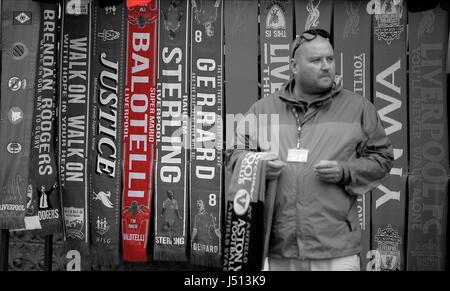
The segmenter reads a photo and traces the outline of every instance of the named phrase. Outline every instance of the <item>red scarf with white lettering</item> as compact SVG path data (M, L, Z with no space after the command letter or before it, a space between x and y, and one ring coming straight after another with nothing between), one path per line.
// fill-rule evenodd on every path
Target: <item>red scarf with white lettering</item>
M191 68L192 74L191 101L192 105L191 124L192 128L191 135L190 192L190 217L191 243L190 260L192 264L221 268L221 238L223 183L222 179L223 113L222 71L223 67L223 25L222 21L223 7L222 1L212 0L197 1L192 1L192 12L191 45L192 53Z
M149 236L153 174L153 162L155 155L155 113L156 91L157 53L157 21L158 13L156 0L149 4L128 8L128 57L127 80L125 94L123 127L124 125L123 152L123 193L122 218L123 260L133 262L147 262L147 244Z
M127 7L130 8L135 7L133 6L144 5L148 5L153 1L151 0L127 0Z

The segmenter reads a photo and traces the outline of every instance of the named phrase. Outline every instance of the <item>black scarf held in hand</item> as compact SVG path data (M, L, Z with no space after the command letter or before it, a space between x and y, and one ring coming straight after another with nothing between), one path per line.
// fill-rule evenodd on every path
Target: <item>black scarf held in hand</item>
M270 233L276 189L276 180L271 180L266 182L266 161L261 159L261 153L249 152L240 157L234 169L226 199L225 229L223 267L223 271L261 271L263 266L263 261L267 257Z

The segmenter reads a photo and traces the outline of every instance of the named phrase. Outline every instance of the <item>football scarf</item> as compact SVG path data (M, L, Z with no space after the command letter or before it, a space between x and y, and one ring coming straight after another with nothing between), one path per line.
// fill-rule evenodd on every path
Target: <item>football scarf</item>
M92 128L89 124L90 93L90 66L91 31L92 25L91 20L91 3L83 3L78 6L72 7L68 1L64 1L63 8L61 30L59 85L59 152L61 195L63 208L65 237L67 249L76 249L85 254L88 250L89 237L88 226L88 201L89 197L88 184L88 154L90 150L88 140L89 132Z
M89 139L90 146L89 155L89 186L90 190L89 211L89 223L91 255L92 263L100 265L114 265L120 262L119 254L121 186L122 154L122 137L123 99L125 78L126 36L126 8L124 4L109 6L102 8L97 0L93 4L93 14L91 64L91 99L90 114L91 118L89 123L91 127Z
M188 19L189 13L189 0L176 1L161 1L159 20L159 60L157 102L157 128L161 129L157 136L157 148L155 192L155 223L154 260L186 262L187 258L186 252L188 229L188 183L187 179L188 169L189 125L187 121L189 117L189 82L187 78L188 66L188 50L187 33L189 25Z
M62 223L58 177L56 146L57 125L56 108L56 78L57 44L58 6L57 4L40 3L40 16L39 44L38 48L36 81L34 105L32 142L30 156L30 183L29 188L32 192L33 204L36 209L42 229L39 233L43 235L54 233L58 233L62 231Z
M191 236L190 263L211 267L221 267L221 256L222 192L222 175L223 127L222 123L223 117L222 99L223 55L223 5L221 0L206 0L202 1L192 1L191 29L191 119L190 196L190 232Z
M448 132L448 86L449 76L445 69L448 62L449 13L438 6L431 10L408 14L409 79L409 113L410 121L409 132L410 164L408 180L408 196L407 241L406 262L408 271L438 271L447 269L448 261L448 222L449 156L448 147L449 143Z
M282 0L278 1L268 0L262 0L260 3L260 40L261 62L260 76L261 80L261 97L268 96L281 88L284 83L290 79L289 58L290 60L290 47L293 37L293 7L291 0Z
M36 64L39 33L39 4L31 1L3 1L1 22L2 36L2 58L0 132L0 229L20 229L25 227L24 217L27 211L27 204L32 205L32 191L29 191L29 171L32 122L35 90ZM33 225L26 225L30 228L39 228L39 221L35 209L28 208L32 215L27 221Z
M381 1L374 1L366 6L367 13L372 14L373 40L372 66L373 72L373 103L382 122L387 136L392 143L394 158L393 165L389 173L372 192L371 201L371 248L381 254L380 269L385 271L394 270L405 270L405 247L406 182L408 171L408 143L407 126L408 122L407 113L407 57L405 53L407 47L406 42L406 24L407 16L406 1L398 1L391 6L381 5Z
M127 7L130 8L135 7L133 6L144 5L149 5L153 0L130 0L125 1L127 2ZM155 1L155 2L158 0L154 0ZM106 1L108 0L104 0Z
M225 230L223 264L223 270L228 271L261 271L263 265L263 261L267 256L268 252L270 232L274 207L276 188L276 180L266 181L265 173L266 161L261 160L261 153L249 152L240 157L236 165L232 175L230 187L226 197Z
M147 262L147 253L146 249L149 236L153 171L153 161L155 157L155 118L157 61L156 57L157 49L157 21L158 13L157 0L149 4L128 8L128 62L124 106L123 129L123 188L122 223L123 257L124 261L139 262Z
M224 72L226 80L224 83L224 91L226 94L224 102L226 117L225 133L226 149L232 149L236 143L235 136L240 114L245 114L248 110L258 99L259 90L258 85L258 56L255 52L254 44L259 42L259 35L258 31L259 27L258 19L259 15L259 5L258 1L227 0L224 3L225 45L226 64L224 67ZM230 185L231 175L230 171L224 171L224 193L227 193ZM246 95L246 99L241 97Z

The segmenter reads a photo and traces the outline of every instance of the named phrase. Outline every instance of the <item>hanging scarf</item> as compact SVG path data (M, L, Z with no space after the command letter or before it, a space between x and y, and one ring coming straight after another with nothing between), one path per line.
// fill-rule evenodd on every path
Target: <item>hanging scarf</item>
M90 150L88 141L89 131L92 127L89 126L90 90L89 84L90 78L90 72L89 68L91 43L90 32L92 26L91 19L91 4L86 3L74 8L68 5L69 1L64 1L63 6L61 32L61 51L59 85L59 146L60 178L65 232L66 248L79 250L83 255L88 252L89 235L88 228L88 201L89 197L88 184L88 154Z
M60 203L58 179L57 158L55 149L57 129L56 118L56 78L57 44L58 5L54 4L40 3L40 17L39 44L37 58L37 64L36 83L33 120L32 145L30 155L30 183L29 188L32 194L32 204L36 211L42 228L39 233L43 235L54 233L58 233L62 231L62 221Z
M0 122L0 229L20 229L25 227L34 228L40 227L36 212L31 206L33 204L32 193L29 189L29 159L31 143L31 136L35 89L36 60L39 32L39 4L29 1L3 1L2 6L2 56ZM26 226L24 221L27 210L31 211ZM26 208L28 203L31 208Z
M157 39L157 27L156 22L158 14L157 1L153 1L150 5L136 6L128 9L128 55L127 82L125 91L124 112L123 165L124 169L123 176L122 232L123 246L123 257L124 261L141 262L147 261L147 246L149 231L152 193L153 167L155 144L155 109L156 105Z
M261 271L264 260L268 254L269 240L273 214L276 189L276 180L271 180L266 182L266 161L261 160L261 153L249 152L240 157L233 172L229 190L226 196L226 208L224 250L224 261L223 270L228 271Z
M91 119L89 124L92 126L90 131L89 172L90 202L89 206L90 218L89 225L91 240L91 258L93 264L108 265L114 265L120 262L119 253L120 201L121 203L122 135L123 104L126 46L126 9L124 4L115 6L100 7L98 0L93 2L93 19L92 36L93 44L91 54L91 90L92 94L90 113Z
M222 185L222 152L223 142L222 75L223 39L222 12L223 8L222 1L209 0L207 1L192 1L192 15L191 42L192 54L191 67L192 75L191 100L192 112L191 116L192 128L191 136L192 148L190 171L190 221L191 239L190 260L192 264L221 268Z
M127 0L127 7L130 8L134 7L135 6L144 5L148 5L154 0ZM162 0L165 1L167 0Z
M162 1L161 5L159 22L160 36L159 48L160 56L159 62L157 116L159 132L157 138L156 181L155 206L156 206L155 227L154 259L168 261L187 261L186 250L188 232L187 227L188 216L187 209L188 187L187 183L189 135L188 134L189 126L187 122L189 114L189 103L188 94L189 82L187 78L188 64L188 52L186 36L188 24L188 9L189 1Z

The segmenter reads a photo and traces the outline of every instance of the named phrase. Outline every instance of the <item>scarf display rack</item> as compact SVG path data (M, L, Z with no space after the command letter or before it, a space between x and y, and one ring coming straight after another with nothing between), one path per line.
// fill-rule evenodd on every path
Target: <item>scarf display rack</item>
M119 268L129 268L123 256L122 239L144 243L142 250L149 259L142 260L144 267L153 267L153 262L182 262L187 266L218 267L223 256L222 244L215 242L224 237L224 195L229 187L230 176L222 172L225 168L220 147L212 164L207 164L207 142L229 143L231 124L207 123L218 116L245 113L256 100L272 93L290 76L288 60L292 39L307 28L321 28L331 32L336 62L336 73L344 76L344 87L373 101L383 121L392 127L385 128L403 137L390 136L394 141L397 156L390 180L358 201L362 235L361 270L442 270L448 267L448 190L450 183L448 161L448 99L439 97L449 92L450 68L448 38L448 1L432 0L419 4L404 0L390 2L379 0L258 0L93 0L101 9L103 19L119 13L115 6L126 1L128 10L135 3L159 3L151 14L142 14L142 9L132 8L131 17L123 21L141 28L157 23L158 35L166 37L154 42L142 30L133 35L114 26L99 27L89 35L98 51L128 35L137 51L130 58L137 74L145 70L166 75L166 79L154 79L155 85L146 100L140 92L130 95L131 105L137 112L148 105L148 114L140 119L132 119L136 128L144 128L146 118L152 119L147 132L155 144L151 156L144 159L155 163L155 174L136 171L136 166L144 160L143 155L134 153L129 175L130 203L118 211L123 188L124 184L118 177L113 192L102 183L83 203L91 199L84 209L69 205L66 212L47 209L60 204L46 199L55 183L37 186L39 208L48 219L56 217L74 229L89 222L90 235L106 246L115 239ZM17 255L35 270L70 269L67 262L73 249L62 249L65 243L58 232L44 233L35 239L32 251L17 251L17 246L31 245L28 234L16 233L17 227L0 225L0 271L27 269L16 264ZM0 73L4 75L0 107L15 109L18 94L33 89L32 81L8 68L25 67L22 54L30 56L31 46L24 39L5 42L7 29L27 28L38 23L34 11L32 21L19 8L19 1L0 0L0 11L5 11L5 3L14 3L12 14L0 13L0 44L4 57L0 57ZM105 71L102 87L110 89L91 111L103 116L104 136L90 136L91 140L117 135L107 127L114 124L116 115L115 89L114 72L113 48L122 48L114 44L102 59L109 62L109 71ZM12 196L28 194L24 178L0 184L0 214L9 215ZM25 143L12 138L0 148L0 162L9 173L8 162L24 152ZM83 54L93 58L84 49L94 47L76 35L66 41L74 66L81 66ZM5 110L0 120L10 127L2 133L15 133L22 118L33 116L13 109L9 121ZM105 157L122 162L119 146L104 138L100 148ZM26 0L32 3L91 3L84 0ZM209 112L193 103L206 103L212 96L219 101ZM132 147L143 150L145 138L133 134ZM215 49L210 57L203 52L212 47L207 41L218 40L221 51ZM191 149L174 143L190 143L192 136L204 139ZM71 75L83 79L90 68L90 63ZM120 172L121 167L109 167L104 157L103 173ZM81 255L76 263L89 268L90 256ZM80 103L82 92L74 90L71 103ZM191 178L194 174L212 182L200 185ZM117 233L126 225L135 232L113 235L114 225ZM435 98L421 96L422 89L435 90ZM74 147L71 153L75 157L89 150ZM64 49L64 40L57 29L56 43ZM391 54L394 42L402 42L398 53ZM192 121L192 112L201 112L203 118ZM92 156L87 164L93 173L96 169ZM143 53L151 44L156 46L149 56ZM72 89L88 88L89 84L75 84ZM398 20L393 35L389 21ZM42 50L50 54L52 50L42 41ZM442 128L442 137L432 133L434 128ZM147 76L136 74L134 85ZM390 253L387 249L386 241L395 243ZM179 258L170 257L172 249L181 254ZM42 75L51 68L42 62ZM217 174L210 180L205 168ZM62 71L62 64L57 60L55 71ZM72 167L72 178L77 180L77 169ZM77 127L79 119L72 118L72 127ZM81 165L87 169L83 160L68 166ZM442 149L442 160L434 151ZM392 61L383 55L390 51ZM162 253L159 261L154 251ZM56 88L55 95L60 96L60 88ZM194 91L199 97L191 101ZM191 257L205 255L199 260ZM73 133L84 134L85 129ZM59 163L54 172L61 170ZM443 173L428 172L434 169ZM76 14L83 14L81 7Z

